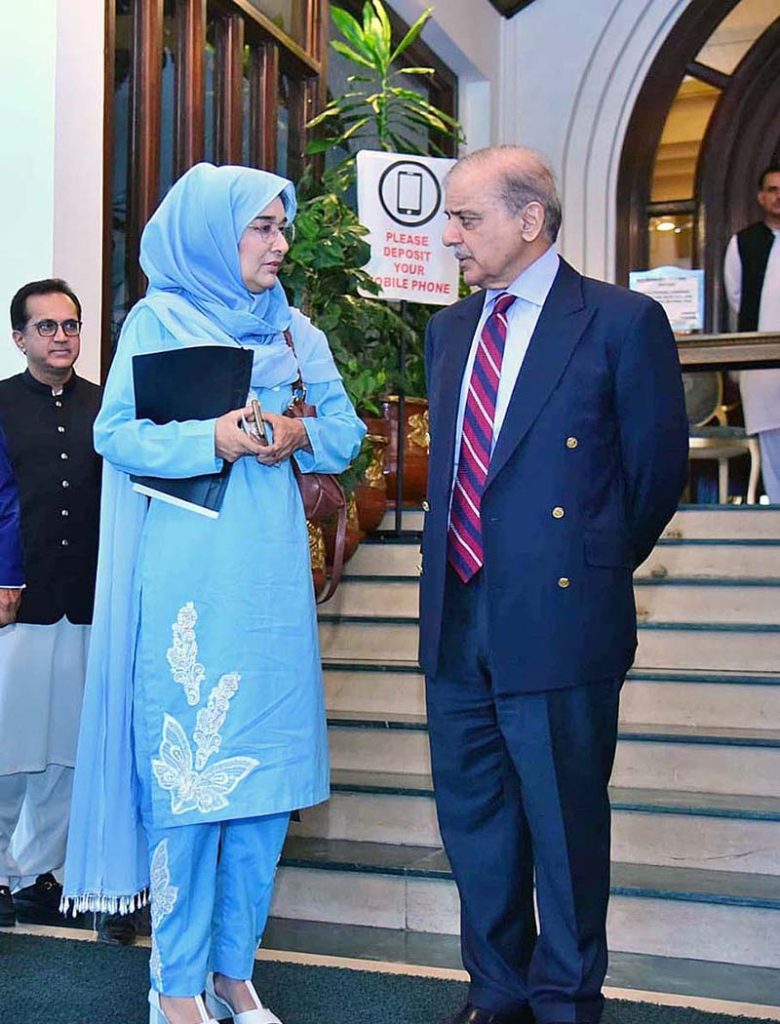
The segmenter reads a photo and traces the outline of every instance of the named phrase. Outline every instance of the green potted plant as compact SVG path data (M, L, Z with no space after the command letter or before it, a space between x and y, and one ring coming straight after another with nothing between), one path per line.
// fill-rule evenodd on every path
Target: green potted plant
M463 141L462 129L458 121L431 104L422 93L408 87L408 79L415 77L431 78L435 69L411 65L399 66L399 61L417 39L431 16L433 8L427 8L397 45L393 44L391 24L382 0L369 0L363 5L362 22L340 7L331 7L331 16L342 37L331 42L333 49L357 67L359 71L348 79L350 88L344 95L331 99L322 112L309 122L307 127L321 130L318 138L309 143L308 153L319 153L338 148L353 152L367 141L384 151L444 155L436 136ZM427 146L423 148L417 140L421 131L428 134Z

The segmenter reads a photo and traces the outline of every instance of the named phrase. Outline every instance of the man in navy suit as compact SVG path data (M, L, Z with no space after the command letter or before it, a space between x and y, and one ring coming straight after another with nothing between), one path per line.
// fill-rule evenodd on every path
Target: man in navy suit
M455 164L446 182L444 243L452 248L467 284L481 289L431 318L425 341L432 449L423 541L420 661L426 675L433 776L440 828L460 894L463 961L471 977L468 1003L451 1024L592 1024L601 1016L607 959L606 928L610 858L610 810L607 789L616 746L619 692L637 646L632 571L646 558L675 509L687 472L688 431L675 341L662 308L642 295L582 277L553 250L562 214L553 176L542 157L518 146L478 151ZM540 927L534 916L534 880Z

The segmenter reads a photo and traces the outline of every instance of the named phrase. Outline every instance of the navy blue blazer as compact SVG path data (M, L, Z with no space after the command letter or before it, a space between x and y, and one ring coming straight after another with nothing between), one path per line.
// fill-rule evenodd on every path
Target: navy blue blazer
M8 454L5 436L0 426L0 587L21 587L25 581L23 566L21 519L18 487Z
M544 691L624 675L636 650L636 619L631 572L645 559L674 512L687 475L688 429L676 344L663 308L646 296L584 277L562 261L532 337L492 457L482 503L485 584L489 598L489 633L494 687L497 693ZM457 413L463 373L485 295L481 291L432 316L425 334L431 442L427 506L424 523L420 621L420 663L427 676L437 673L445 587L446 547Z

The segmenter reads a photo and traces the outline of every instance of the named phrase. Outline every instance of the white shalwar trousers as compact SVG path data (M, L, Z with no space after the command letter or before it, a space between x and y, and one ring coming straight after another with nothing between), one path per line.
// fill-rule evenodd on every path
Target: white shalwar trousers
M0 629L0 885L8 878L14 889L32 884L39 873L56 872L63 866L87 654L91 626L72 624L64 617L52 625L17 623Z
M209 970L240 980L251 979L255 954L268 918L276 869L289 823L289 812L279 814L219 822L154 829L144 815L150 859L152 939L150 970L152 988L163 994L179 998L202 993Z
M772 504L780 504L780 428L760 432L758 436L761 454L761 467L765 493Z
M13 890L33 884L39 874L58 871L64 865L71 794L74 772L74 768L53 764L39 772L22 772L0 776L0 884L10 884Z

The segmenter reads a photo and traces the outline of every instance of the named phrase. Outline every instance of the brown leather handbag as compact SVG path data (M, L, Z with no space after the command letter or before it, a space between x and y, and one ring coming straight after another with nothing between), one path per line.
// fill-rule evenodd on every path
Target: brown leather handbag
M347 508L346 495L336 475L318 472L303 473L293 457L291 462L301 495L306 519L317 524L336 518L334 553L328 582L323 592L317 598L317 603L322 604L331 598L337 589L342 574L347 522ZM292 399L284 415L294 418L317 417L317 407L306 401L306 386L303 382L299 367L297 379L292 383ZM285 340L295 354L295 350L289 331L285 331Z

